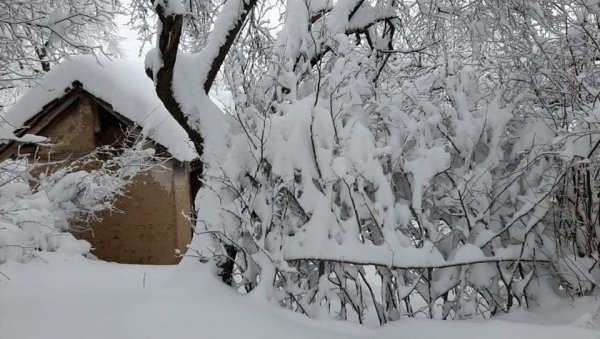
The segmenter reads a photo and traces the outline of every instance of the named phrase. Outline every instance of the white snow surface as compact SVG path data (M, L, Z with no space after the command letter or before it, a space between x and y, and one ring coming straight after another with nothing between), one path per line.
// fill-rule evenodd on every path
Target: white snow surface
M84 56L76 56L56 66L42 78L36 86L26 91L3 117L0 121L0 136L11 134L28 120L41 111L46 104L64 95L66 90L71 87L74 81L78 81L83 84L83 89L112 105L113 109L142 128L144 135L165 147L172 156L181 161L193 161L197 156L193 145L184 129L175 121L157 96L152 80L147 77L144 71L144 64L138 61L122 60L110 60L102 57Z
M0 337L17 339L40 338L52 339L109 338L241 338L250 339L301 338L330 339L353 338L376 338L381 339L405 337L413 339L426 338L484 338L488 339L513 337L533 339L572 338L584 339L599 338L598 301L590 297L533 311L517 310L496 320L442 321L419 319L403 319L377 329L341 322L313 320L271 304L257 295L239 295L220 283L207 267L190 258L175 266L124 265L90 260L81 257L55 253L40 253L38 258L27 264L9 262L0 266Z

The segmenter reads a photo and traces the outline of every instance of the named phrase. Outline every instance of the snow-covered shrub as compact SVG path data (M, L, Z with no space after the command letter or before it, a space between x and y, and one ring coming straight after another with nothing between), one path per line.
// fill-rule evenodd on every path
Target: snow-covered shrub
M233 114L238 122L224 157L207 156L207 187L199 192L198 231L213 234L224 246L217 256L223 268L233 269L232 285L239 290L252 291L262 284L267 296L283 306L316 317L383 323L405 317L467 318L493 315L510 309L513 304L537 306L565 291L578 295L590 293L596 286L594 274L598 275L597 223L571 230L574 238L585 238L587 253L578 257L571 248L582 241L560 235L552 211L558 197L556 189L563 184L574 195L581 194L580 184L570 185L565 177L591 161L598 138L585 114L569 105L559 107L570 117L561 117L557 111L544 111L538 95L552 96L552 81L540 78L526 79L526 75L554 61L528 56L521 64L507 63L501 58L483 62L474 58L474 51L492 56L506 49L484 39L472 43L476 35L461 36L467 16L494 16L493 9L475 7L469 11L430 16L422 5L420 14L405 12L382 3L374 6L342 0L327 8L305 1L288 1L286 22L272 46L273 55L264 55L243 44L231 54L225 73L236 103ZM407 31L402 39L393 37L398 15ZM549 122L559 117L572 125L567 128L548 128ZM348 30L369 36L367 47L362 39L350 40ZM420 33L424 20L444 28ZM269 69L267 78L254 75L247 69ZM208 255L206 248L197 247L198 255ZM591 67L583 59L580 70ZM573 167L578 157L588 159ZM561 47L548 44L546 51Z
M131 147L116 148L111 146L100 147L95 152L77 159L69 159L59 162L47 163L21 158L0 162L0 264L10 260L24 262L30 260L37 251L65 252L71 254L88 254L91 245L83 240L76 239L71 232L85 228L90 222L98 221L97 213L104 210L115 210L113 203L115 198L126 194L126 187L136 175L155 166L159 166L162 159L155 155L154 149L146 147L144 142L139 142Z
M255 0L226 1L203 50L191 56L179 50L184 20L193 20L177 2L154 2L160 22L156 49L147 55L146 67L165 106L187 130L203 157L205 184L197 196L197 235L212 234L212 243L198 235L189 254L216 258L223 280L239 291L255 293L308 316L382 324L405 317L421 316L460 319L496 315L516 305L535 306L565 295L583 295L595 292L600 274L597 207L597 159L600 80L597 70L600 8L575 1L434 1L290 0L285 3L285 20L273 38L262 17L249 16L250 23L242 28L246 12L261 13ZM223 75L235 102L228 115L219 116L206 96L227 54Z

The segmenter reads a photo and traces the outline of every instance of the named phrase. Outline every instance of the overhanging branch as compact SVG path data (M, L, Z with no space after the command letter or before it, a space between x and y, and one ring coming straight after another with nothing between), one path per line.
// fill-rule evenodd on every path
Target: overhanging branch
M204 81L203 86L205 93L208 93L225 59L245 21L249 13L256 4L258 0L240 0L242 3L242 8L238 16L233 24L228 31L223 44L221 45L217 54L212 60L207 60L207 62L210 66L209 71Z

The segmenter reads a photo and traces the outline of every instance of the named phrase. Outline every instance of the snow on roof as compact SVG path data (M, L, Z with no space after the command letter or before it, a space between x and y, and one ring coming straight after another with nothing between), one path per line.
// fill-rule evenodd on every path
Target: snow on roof
M186 132L174 119L166 109L156 94L153 82L145 75L143 63L126 60L109 60L105 58L96 58L92 56L77 56L56 66L39 81L38 85L26 91L10 109L5 114L0 121L0 135L9 135L42 110L45 105L65 94L65 90L71 87L74 81L80 82L84 90L110 104L115 111L141 127L144 135L165 147L170 154L180 161L193 161L197 156L195 149Z

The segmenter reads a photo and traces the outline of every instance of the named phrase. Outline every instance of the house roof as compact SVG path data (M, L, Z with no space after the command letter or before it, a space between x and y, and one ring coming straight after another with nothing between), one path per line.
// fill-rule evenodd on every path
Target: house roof
M197 154L193 145L184 129L178 124L166 109L156 94L153 82L145 74L143 64L133 61L100 59L90 56L77 56L56 66L41 79L36 86L26 91L18 100L4 115L0 121L0 135L17 132L27 122L41 112L47 104L62 97L73 88L73 83L79 83L82 89L111 105L112 109L142 128L143 134L164 147L172 156L181 161L191 161L197 158Z

